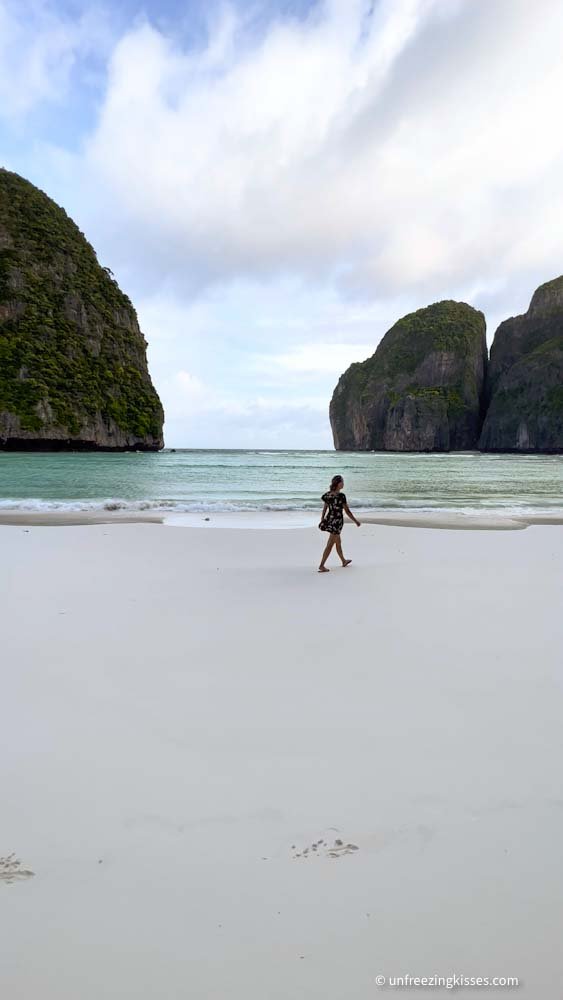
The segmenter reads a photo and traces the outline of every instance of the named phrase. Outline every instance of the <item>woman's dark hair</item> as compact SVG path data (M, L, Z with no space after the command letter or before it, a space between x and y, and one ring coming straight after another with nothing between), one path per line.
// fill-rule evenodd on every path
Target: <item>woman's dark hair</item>
M343 482L343 479L341 475L335 475L332 479L330 486L330 492L334 491L337 486Z

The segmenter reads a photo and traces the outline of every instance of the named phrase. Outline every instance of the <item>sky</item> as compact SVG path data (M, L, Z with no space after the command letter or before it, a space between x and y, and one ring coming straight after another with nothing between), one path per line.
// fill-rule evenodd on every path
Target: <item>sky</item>
M563 59L563 4L556 0L153 0L0 0L0 164L25 176L65 207L134 302L147 341L150 370L166 410L165 441L170 447L332 448L327 406L339 375L353 362L370 356L387 329L405 313L446 297L468 302L486 314L489 343L500 320L525 311L535 286L563 273Z

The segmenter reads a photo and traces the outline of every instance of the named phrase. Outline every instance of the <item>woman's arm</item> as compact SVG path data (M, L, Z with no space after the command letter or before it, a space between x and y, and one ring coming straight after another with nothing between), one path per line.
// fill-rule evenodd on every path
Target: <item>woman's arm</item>
M321 517L321 522L325 517L328 507L328 505L325 501L324 505L323 510Z
M355 516L351 511L347 504L343 507L347 515L358 527L360 526L360 522L357 520Z

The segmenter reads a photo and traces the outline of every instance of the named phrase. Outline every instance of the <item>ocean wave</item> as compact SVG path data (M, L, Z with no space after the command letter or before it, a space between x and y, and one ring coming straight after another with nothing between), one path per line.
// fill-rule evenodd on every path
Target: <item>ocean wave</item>
M0 512L74 513L121 512L166 512L193 513L224 512L228 513L268 511L290 511L319 510L320 501L301 501L293 503L228 501L222 500L196 501L148 500L127 500L119 498L109 498L97 500L48 500L36 498L8 499L0 500Z
M45 513L138 513L149 512L157 514L182 513L210 513L295 512L310 513L319 512L320 500L302 498L285 501L265 499L259 502L216 500L197 500L145 499L131 500L122 498L76 499L9 498L0 500L0 512ZM354 500L354 508L357 512L375 515L379 513L404 514L453 514L464 516L535 516L540 515L563 516L563 506L560 502L540 505L524 501L516 503L512 500L505 503L477 500L472 504L425 503L411 499L385 500L374 501L372 497L369 501L358 499Z

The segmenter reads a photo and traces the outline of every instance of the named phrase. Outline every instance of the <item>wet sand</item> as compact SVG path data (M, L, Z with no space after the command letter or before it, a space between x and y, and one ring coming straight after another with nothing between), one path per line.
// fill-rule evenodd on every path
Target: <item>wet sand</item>
M1 510L0 515L0 525L27 526L64 526L98 524L165 524L170 526L241 529L283 529L303 527L316 528L319 514L308 511L232 512L205 513L125 511L52 511L32 512L21 510ZM362 524L376 524L399 527L413 527L433 529L479 530L521 530L532 525L563 525L563 516L562 512L528 514L478 513L425 511L411 513L382 511L377 513L355 510Z

